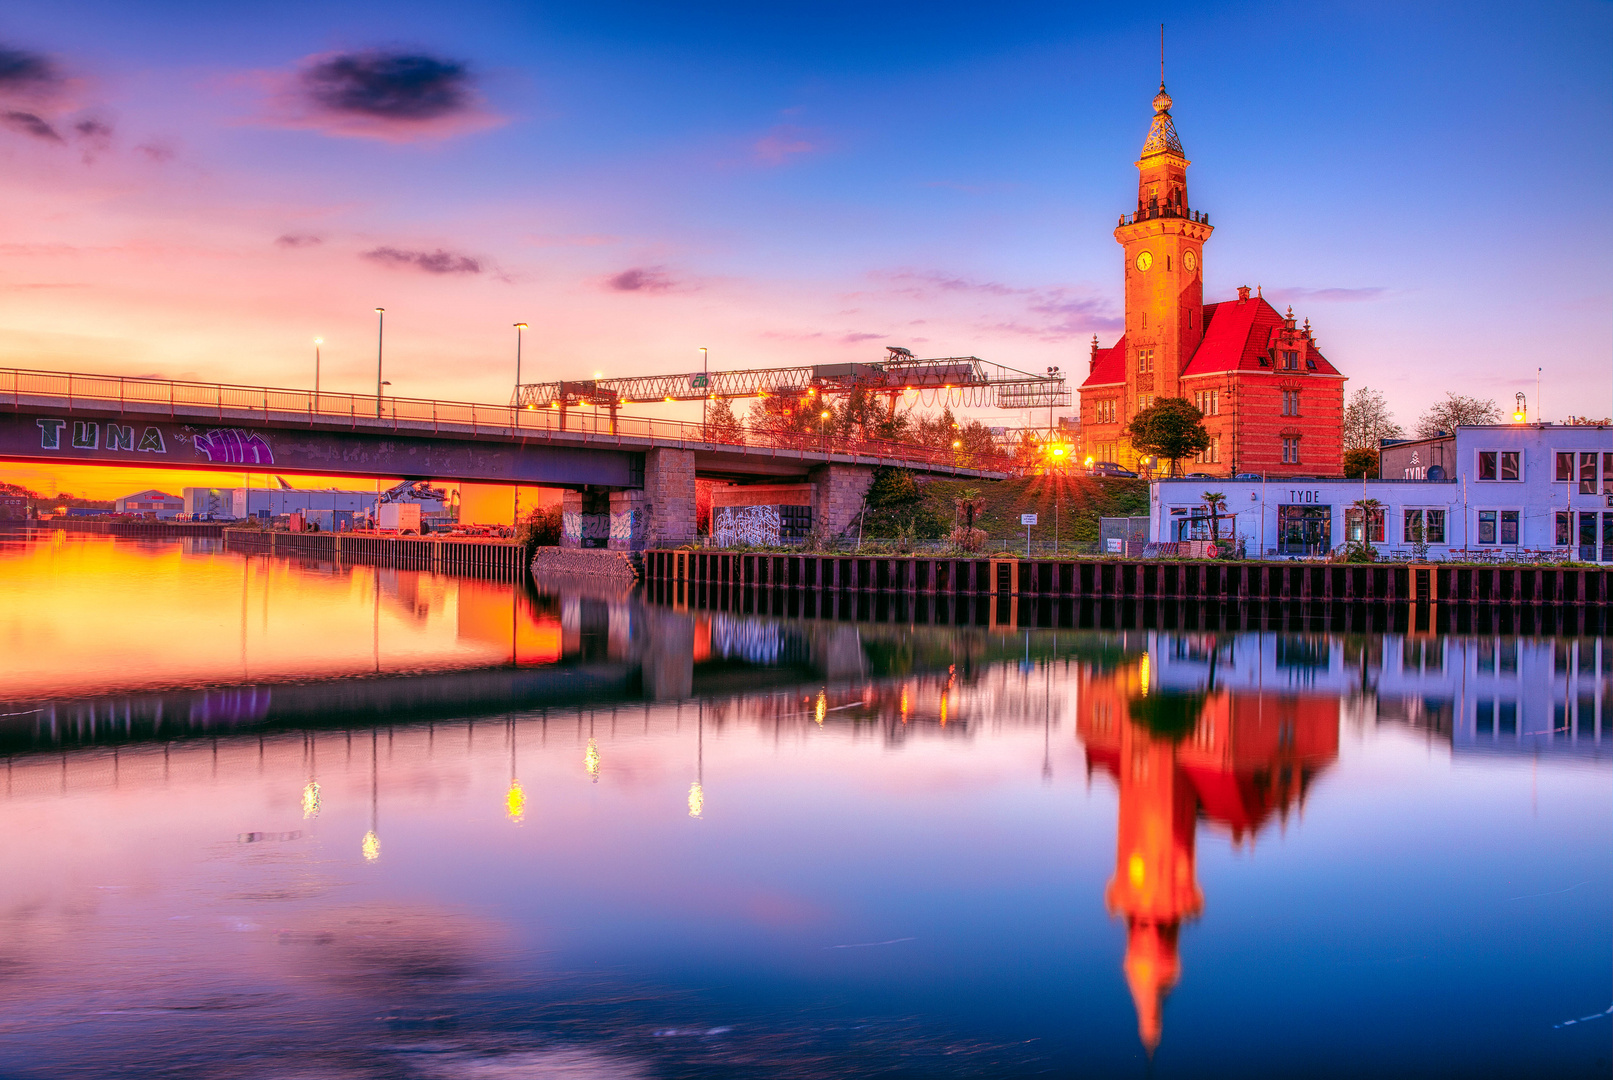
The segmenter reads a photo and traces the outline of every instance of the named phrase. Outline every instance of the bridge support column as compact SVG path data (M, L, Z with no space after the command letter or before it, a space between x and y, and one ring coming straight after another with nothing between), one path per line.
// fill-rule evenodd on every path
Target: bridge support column
M809 480L817 487L815 528L823 536L833 538L855 529L865 496L872 482L873 470L871 466L831 464L815 468L809 474Z
M642 546L658 547L690 543L696 539L696 493L694 451L671 448L658 448L645 452L644 485L644 526Z
M601 491L567 491L562 496L562 525L560 546L566 548L606 548L610 535L610 495Z
M610 492L609 533L608 547L614 551L641 551L645 546L648 500L643 490L622 490Z

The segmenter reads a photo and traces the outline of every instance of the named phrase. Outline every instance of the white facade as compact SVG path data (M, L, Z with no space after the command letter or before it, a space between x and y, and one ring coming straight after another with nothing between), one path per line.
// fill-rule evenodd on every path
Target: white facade
M1324 555L1352 542L1369 542L1385 557L1410 552L1422 537L1431 559L1446 559L1460 551L1558 551L1578 561L1613 563L1613 428L1598 426L1517 425L1460 427L1444 448L1451 474L1441 479L1385 479L1157 480L1151 486L1150 539L1155 542L1212 538L1203 495L1207 491L1222 492L1226 503L1219 534L1241 538L1250 557L1287 558ZM1376 500L1382 507L1367 523L1353 504L1364 499Z
M118 498L114 503L114 510L119 513L150 514L159 519L173 519L185 510L185 502L182 498L170 495L155 489L148 490Z
M1240 695L1280 699L1311 695L1340 699L1342 716L1365 726L1389 723L1403 724L1447 741L1457 752L1566 752L1602 758L1613 751L1613 642L1603 639L1500 634L1386 634L1353 640L1339 635L1301 632L1254 632L1219 635L1150 631L1148 636L1153 688L1198 694L1213 686Z

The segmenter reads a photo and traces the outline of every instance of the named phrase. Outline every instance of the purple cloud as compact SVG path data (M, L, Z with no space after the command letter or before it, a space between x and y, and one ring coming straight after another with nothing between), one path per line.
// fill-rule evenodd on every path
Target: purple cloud
M277 246L293 249L320 245L323 241L321 237L308 234L283 234L274 241ZM392 250L390 249L376 249L379 250Z
M64 80L50 59L43 55L25 50L0 46L0 92L34 92L47 91L60 85Z
M483 266L478 259L440 249L431 252L403 250L384 246L363 253L362 257L388 266L399 267L412 267L433 274L476 274L482 272Z
M847 344L853 344L871 340L882 340L889 335L882 334L859 332L853 332L841 335L840 342Z
M59 143L64 141L61 136L51 124L35 113L21 110L9 110L0 115L0 119L13 128L31 136Z
M664 292L672 289L677 284L662 267L635 267L623 271L608 278L606 284L610 290L623 292Z
M484 111L473 73L465 63L421 52L385 50L365 50L307 56L293 72L253 73L246 78L266 89L271 103L267 122L280 126L313 129L328 135L370 138L399 142L456 135L503 122Z

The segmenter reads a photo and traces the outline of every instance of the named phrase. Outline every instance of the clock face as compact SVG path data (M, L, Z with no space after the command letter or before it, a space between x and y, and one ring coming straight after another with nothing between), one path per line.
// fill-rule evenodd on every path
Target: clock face
M1151 253L1147 251L1140 252L1136 259L1136 266L1139 271L1146 272L1151 267L1153 259Z
M1183 260L1185 268L1190 271L1195 270L1197 261L1196 255L1193 250L1187 250L1183 256Z

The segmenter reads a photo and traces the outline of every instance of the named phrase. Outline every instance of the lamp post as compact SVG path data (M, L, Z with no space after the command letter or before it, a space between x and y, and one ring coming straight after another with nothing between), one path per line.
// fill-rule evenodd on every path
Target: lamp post
M515 404L518 409L520 405L521 367L522 337L523 331L528 328L528 324L524 322L518 322L513 324L517 332L517 343L515 377Z
M378 316L378 326L377 381L377 419L382 418L381 396L383 383L382 376L384 337L384 308L376 306L375 311Z
M710 397L709 374L709 352L707 347L700 347L699 350L702 354L702 439L704 439L707 420L707 403Z
M319 406L320 382L321 352L323 338L317 337L313 340L316 347L316 366L314 396L314 408L317 413Z

